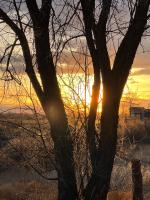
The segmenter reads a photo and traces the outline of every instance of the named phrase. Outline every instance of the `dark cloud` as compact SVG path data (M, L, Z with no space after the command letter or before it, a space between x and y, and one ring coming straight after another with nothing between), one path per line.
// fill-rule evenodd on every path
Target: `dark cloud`
M24 60L23 56L19 55L13 55L11 58L9 66L9 70L12 71L16 70L14 71L18 74L20 74L24 73L25 69ZM7 61L7 56L5 59L4 57L2 64L0 68L0 71L4 72L5 70L6 72L7 63L6 65ZM0 54L0 60L2 56Z

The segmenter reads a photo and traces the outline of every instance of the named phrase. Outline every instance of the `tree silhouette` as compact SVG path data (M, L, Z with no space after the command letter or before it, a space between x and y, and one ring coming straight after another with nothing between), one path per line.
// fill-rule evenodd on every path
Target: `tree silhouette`
M118 115L120 102L124 87L133 63L136 52L144 32L148 28L147 25L149 17L148 13L150 2L149 0L123 1L105 0L99 1L93 0L67 1L59 2L59 4L63 4L62 8L66 7L72 10L72 14L67 13L62 24L61 23L60 15L64 12L65 16L65 9L62 9L56 18L57 12L53 7L54 0L42 0L40 7L37 0L27 0L23 1L9 0L10 9L13 4L13 12L16 12L17 20L12 16L2 4L0 10L0 20L8 25L12 29L21 45L26 67L26 72L38 97L47 118L51 127L50 133L54 142L54 148L58 177L58 185L59 195L58 199L62 200L71 199L79 199L78 194L76 172L74 165L73 148L72 137L69 129L67 117L57 79L56 70L57 59L60 57L59 52L64 50L58 42L57 48L51 45L53 39L57 42L57 33L61 34L61 39L63 39L64 30L69 23L75 18L80 21L84 29L82 34L79 34L65 41L64 45L70 40L84 35L85 37L92 61L92 65L94 73L94 81L87 127L87 141L91 160L92 170L90 179L85 187L83 198L87 200L106 199L109 188L110 181L113 164L116 151L117 138ZM116 52L113 65L111 65L107 42L111 33L122 34L122 39ZM103 88L102 110L99 142L96 141L97 135L95 126L100 88L101 84ZM129 19L124 28L120 28L119 19L116 18L117 12L122 5L126 5L129 9ZM27 26L33 31L33 41L36 53L36 60L38 72L40 76L40 82L34 67L31 50L30 40L26 33ZM20 13L21 6L25 3L29 14ZM55 26L54 17L59 21L57 32L54 27ZM23 21L24 15L31 18L28 22ZM57 56L53 57L53 51L56 51ZM77 26L76 30L78 30L78 24L73 25Z

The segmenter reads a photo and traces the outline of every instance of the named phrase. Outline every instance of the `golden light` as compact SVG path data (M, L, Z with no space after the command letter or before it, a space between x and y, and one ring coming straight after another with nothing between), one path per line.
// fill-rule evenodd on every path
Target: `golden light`
M77 107L82 111L86 110L85 109L89 110L91 100L93 80L93 75L88 75L85 80L85 76L83 73L71 74L70 74L65 73L60 76L58 73L58 78L60 86L61 91L65 105L69 107L72 107L72 109L76 109ZM23 86L18 85L13 81L9 83L4 83L2 80L0 83L1 90L0 94L1 98L1 107L9 108L13 107L26 106L32 107L34 102L35 106L40 106L37 96L36 96L34 91L29 80L26 76L27 75L22 75L21 79L22 81ZM131 76L128 81L124 90L123 97L123 102L125 98L129 100L129 99L134 98L135 102L138 98L138 102L146 107L150 103L149 98L150 100L150 94L149 90L150 86L149 79L149 75L140 75L136 76ZM99 99L99 105L98 112L102 111L101 110L102 91L102 87L101 87Z

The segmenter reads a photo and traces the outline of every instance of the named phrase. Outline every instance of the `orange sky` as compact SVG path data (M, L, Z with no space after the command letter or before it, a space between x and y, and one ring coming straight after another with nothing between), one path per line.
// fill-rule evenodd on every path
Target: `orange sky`
M124 97L130 97L135 105L143 106L148 107L150 104L150 54L148 50L150 47L150 43L148 39L145 43L145 52L143 53L140 48L138 50L128 82L124 91ZM21 71L23 72L25 68L22 61L22 57L18 57L18 63L14 64L19 73L19 77L22 79L24 87L20 86L13 82L5 82L0 79L0 109L3 110L5 109L19 107L20 105L25 106L32 105L32 101L28 95L31 93L34 101L37 106L38 102L35 96L33 91L30 86L31 86L28 79L24 73L20 73ZM72 104L76 105L77 101L82 107L85 97L84 75L82 70L75 66L74 68L71 60L66 65L65 61L70 59L67 54L63 65L61 65L62 73L66 73L61 76L61 72L60 67L58 71L59 73L59 78L62 92L64 99L67 104ZM87 85L86 96L86 102L89 107L92 85L92 81L91 68L89 71L90 76L89 77L89 81ZM83 57L79 54L78 58L83 64ZM68 72L72 74L68 75ZM68 86L63 86L66 84ZM75 93L73 94L73 89ZM62 77L62 81L61 79L60 77ZM72 91L71 87L73 88ZM2 52L2 46L1 49Z
M9 108L15 108L20 106L24 107L29 106L33 106L33 101L36 107L38 104L38 102L33 90L26 75L21 75L22 77L22 81L24 86L20 86L16 83L12 82L8 82L0 81L1 93L1 97L0 99L1 103L0 110L6 110ZM131 101L133 105L143 106L148 107L150 104L150 75L148 74L137 74L135 73L139 70L143 70L140 68L133 68L132 72L130 76L127 84L124 91L124 96L123 100L130 102ZM81 109L83 108L83 105L85 101L85 95L84 74L79 73L75 74L71 74L69 77L67 73L58 78L60 83L61 87L62 94L67 105L68 106L75 106L78 104ZM91 74L88 79L87 87L86 92L86 99L87 107L89 107L93 78ZM31 94L32 98L31 100L30 96Z

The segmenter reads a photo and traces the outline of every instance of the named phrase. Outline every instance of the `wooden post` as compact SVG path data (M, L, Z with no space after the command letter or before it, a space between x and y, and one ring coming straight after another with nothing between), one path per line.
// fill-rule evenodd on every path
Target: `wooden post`
M141 165L140 160L132 160L132 174L133 190L133 200L143 200L143 184L142 180Z

